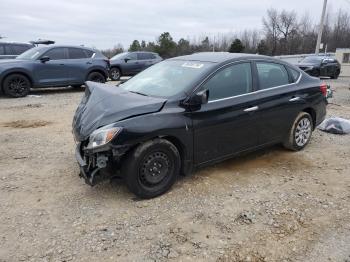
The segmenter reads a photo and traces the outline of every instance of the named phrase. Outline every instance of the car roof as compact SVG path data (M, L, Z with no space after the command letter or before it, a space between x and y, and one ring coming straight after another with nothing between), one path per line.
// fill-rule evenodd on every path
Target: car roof
M45 46L39 46L36 48L44 50L46 49L57 48L78 48L90 50L96 52L97 50L95 49L83 46L66 45L49 45Z
M181 56L172 58L169 60L185 60L200 61L204 62L221 63L233 60L248 59L265 59L277 61L282 61L271 57L259 55L250 54L242 53L217 52L199 52L201 53L196 53L189 55Z
M0 41L0 44L11 44L9 45L13 44L17 44L16 45L18 44L21 45L25 45L32 46L34 45L30 43L18 42L12 42Z

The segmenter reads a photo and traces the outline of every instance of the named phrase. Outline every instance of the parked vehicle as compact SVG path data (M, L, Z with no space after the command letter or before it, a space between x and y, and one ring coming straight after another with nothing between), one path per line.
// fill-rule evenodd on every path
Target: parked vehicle
M106 85L88 82L85 95L74 116L73 125L75 140L79 142L76 151L76 157L81 169L80 175L89 185L94 185L100 181L115 176L122 176L130 190L141 198L151 198L164 193L172 186L179 174L188 174L194 169L221 161L238 154L279 143L292 150L301 150L309 143L313 129L322 122L326 114L326 100L327 86L318 79L308 75L296 67L280 60L265 56L224 53L199 53L166 60L147 69L116 88L111 88Z
M157 53L140 51L141 52L127 52L118 54L110 59L111 68L110 71L110 78L115 81L119 80L121 76L132 76L142 71L148 67L157 63L163 60Z
M29 49L33 48L34 46L34 44L24 43L18 43L4 42L0 42L0 59L12 59L16 58L16 57Z
M90 48L69 46L44 46L42 47L35 47L23 53L15 59L9 60L0 60L0 87L5 94L11 97L23 97L27 95L32 87L36 87L40 88L45 87L66 86L71 85L75 87L80 87L86 81L105 82L108 76L109 64L109 60L98 51Z
M332 58L328 56L308 56L303 59L297 66L301 69L307 73L312 76L319 77L330 77L333 79L337 79L340 74L341 66L339 62L334 58Z

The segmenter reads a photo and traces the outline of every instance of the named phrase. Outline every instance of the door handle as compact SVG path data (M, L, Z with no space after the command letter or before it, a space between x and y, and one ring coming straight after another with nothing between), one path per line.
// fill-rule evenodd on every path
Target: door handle
M244 112L250 112L258 110L260 108L257 106L253 106L255 107L252 107L244 109Z
M291 102L299 101L300 99L300 97L292 97L292 98L288 100Z

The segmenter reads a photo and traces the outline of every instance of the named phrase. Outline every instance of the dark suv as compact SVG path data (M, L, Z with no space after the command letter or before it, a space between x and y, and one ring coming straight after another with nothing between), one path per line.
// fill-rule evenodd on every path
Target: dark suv
M116 88L111 88L106 85L88 82L85 95L76 112L73 122L73 128L77 145L76 156L81 170L80 175L88 184L93 185L104 179L119 175L124 178L129 189L138 196L144 198L154 197L167 191L175 181L178 174L189 174L192 170L227 159L235 155L281 142L286 148L297 151L303 149L311 139L312 131L325 119L327 86L318 79L308 75L292 65L270 57L244 54L218 53L212 52L172 58L152 66Z
M33 48L34 46L33 44L23 43L12 43L0 42L0 59L12 59L16 58L16 57L29 49Z
M109 64L109 60L98 51L90 48L69 46L45 46L43 47L35 47L23 53L15 59L7 60L0 60L0 87L5 94L12 97L21 97L26 96L32 87L45 87L66 86L70 85L74 87L79 87L86 81L105 82L108 76Z
M119 54L111 58L110 61L111 66L110 73L110 78L115 81L119 80L120 76L132 76L142 71L148 67L157 63L163 60L157 53L149 52L143 52L127 52Z
M330 77L333 79L337 79L340 73L341 67L340 63L334 58L327 56L309 56L307 57L306 57L297 64L298 67L307 73L312 76L319 77Z

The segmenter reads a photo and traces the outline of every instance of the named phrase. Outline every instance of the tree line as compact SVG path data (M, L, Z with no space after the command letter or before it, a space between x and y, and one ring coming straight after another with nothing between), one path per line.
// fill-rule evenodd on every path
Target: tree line
M220 51L254 53L269 55L286 55L293 54L314 53L316 44L318 28L318 23L313 22L308 12L299 17L295 11L279 10L271 8L266 13L262 20L262 29L244 30L240 32L227 34L218 34L214 37L204 36L195 36L191 39L182 38L177 41L175 41L169 32L162 33L155 41L135 40L129 46L128 51L149 51L158 53L164 58L190 54L197 52L210 51ZM350 47L350 14L341 9L334 13L328 12L325 19L325 24L322 38L323 48L321 51L334 52L336 48L343 48ZM116 54L125 51L122 45L118 44L114 48L102 51L107 57L111 57Z

